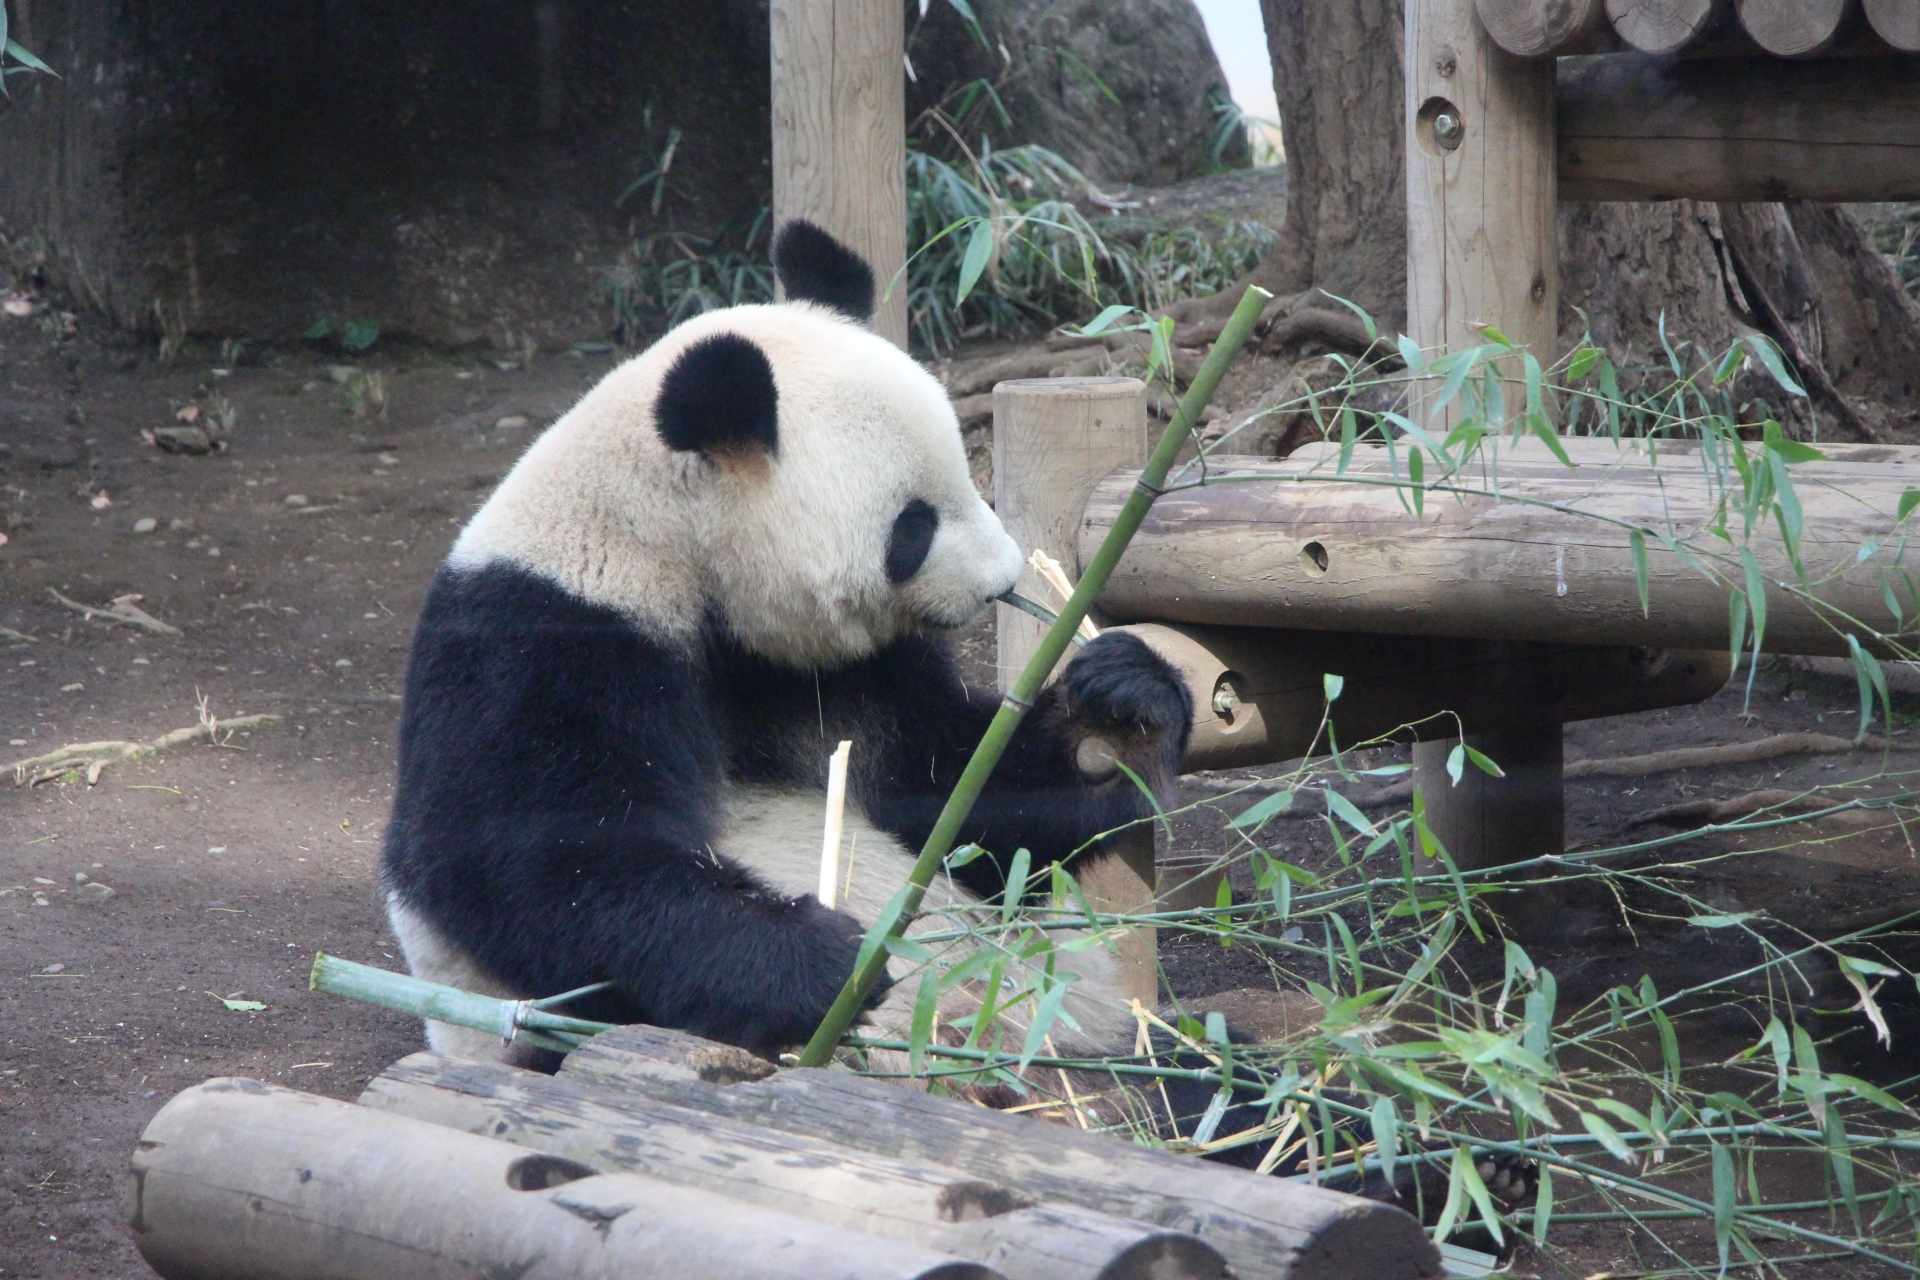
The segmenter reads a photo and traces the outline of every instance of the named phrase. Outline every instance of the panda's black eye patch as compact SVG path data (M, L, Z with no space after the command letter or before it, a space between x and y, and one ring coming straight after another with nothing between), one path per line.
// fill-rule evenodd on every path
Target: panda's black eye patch
M889 581L897 585L910 579L920 570L928 555L940 521L937 510L925 501L917 498L909 501L893 523L886 555L886 567Z

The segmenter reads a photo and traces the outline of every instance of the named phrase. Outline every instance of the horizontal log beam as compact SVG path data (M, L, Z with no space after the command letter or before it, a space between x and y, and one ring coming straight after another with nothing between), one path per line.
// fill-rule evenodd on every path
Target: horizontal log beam
M250 1080L212 1080L176 1096L150 1121L132 1158L131 1235L142 1256L164 1280L255 1280L264 1276L380 1280L396 1277L515 1276L530 1280L608 1280L637 1276L697 1276L723 1280L993 1280L1002 1273L980 1263L629 1174L603 1175L582 1165L486 1138Z
M1559 195L1562 200L1650 201L1683 198L1730 202L1802 199L1837 202L1920 200L1920 59L1912 56L1788 63L1777 59L1663 60L1640 54L1618 54L1561 63L1555 80Z
M1725 581L1711 581L1653 538L1647 540L1650 615L1644 617L1628 530L1585 513L1671 533L1705 562L1730 551L1709 532L1723 494L1692 444L1662 444L1657 466L1606 441L1567 440L1579 467L1561 467L1535 442L1484 448L1458 483L1502 498L1429 492L1419 515L1390 482L1392 465L1384 448L1360 447L1345 478L1336 477L1334 455L1317 448L1283 460L1215 459L1212 484L1168 493L1157 501L1101 595L1100 606L1117 619L1548 642L1710 649L1728 645L1730 586L1743 578L1738 560L1719 559ZM1868 644L1874 632L1898 634L1903 622L1887 605L1889 586L1908 597L1896 517L1903 493L1920 473L1920 449L1881 447L1865 462L1857 452L1791 468L1805 525L1801 557L1817 600L1855 621L1830 624L1778 584L1795 579L1771 512L1756 525L1751 546L1768 586L1765 648L1773 652L1846 655L1848 629ZM1120 470L1094 490L1079 532L1083 554L1098 543L1136 477ZM1904 600L1906 634L1914 636L1920 600ZM1741 482L1728 466L1735 504ZM1729 519L1738 537L1738 505Z
M421 1053L399 1061L369 1084L360 1105L537 1150L604 1172L637 1174L769 1210L969 1258L988 1258L1011 1280L1222 1280L1226 1265L1217 1252L1191 1235L1071 1206L1040 1204L1017 1188L948 1169L842 1147L818 1138L776 1132L675 1104L501 1065Z
M1864 22L1861 0L1476 0L1476 9L1489 35L1504 49L1521 57L1578 56L1629 48L1664 57L1745 57L1765 54L1785 58L1846 57L1920 48L1920 4L1913 0L1864 0Z
M1549 721L1556 724L1697 703L1719 691L1727 681L1731 664L1726 651L1619 648L1448 638L1143 623L1118 628L1137 635L1169 661L1187 682L1196 710L1182 771L1242 767L1294 759L1329 748L1322 727L1327 673L1343 677L1342 693L1330 709L1331 730L1343 748L1390 734L1402 741L1447 740L1459 735L1497 733Z
M1439 1260L1415 1219L1392 1206L1131 1145L1110 1136L1071 1130L1026 1117L961 1104L893 1084L831 1070L785 1070L758 1080L719 1057L708 1042L674 1031L634 1025L603 1033L566 1057L559 1077L705 1112L777 1131L825 1139L840 1146L949 1167L1043 1200L1192 1232L1224 1255L1240 1280L1410 1280L1439 1274Z

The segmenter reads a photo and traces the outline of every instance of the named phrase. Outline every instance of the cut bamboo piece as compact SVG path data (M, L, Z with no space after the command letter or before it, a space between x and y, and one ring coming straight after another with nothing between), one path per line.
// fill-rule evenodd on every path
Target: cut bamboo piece
M1020 1189L931 1165L843 1147L815 1138L777 1132L671 1103L499 1065L419 1053L402 1060L371 1082L360 1104L466 1133L482 1134L606 1172L627 1172L814 1221L992 1263L1011 1280L1225 1280L1225 1263L1215 1250L1191 1235L1071 1206L1040 1204Z
M1873 31L1890 46L1903 52L1920 53L1920 0L1864 0L1864 13Z
M1920 59L1905 57L1788 62L1775 59L1721 59L1680 62L1623 54L1563 65L1556 82L1559 191L1566 200L1638 201L1684 198L1731 202L1801 199L1853 202L1920 199Z
M328 1280L394 1280L395 1276L470 1280L509 1275L526 1280L622 1280L637 1276L713 1277L717 1280L991 1280L1000 1273L978 1263L630 1174L600 1175L584 1165L473 1135L249 1080L209 1080L173 1098L147 1126L131 1162L131 1230L140 1254L165 1280L258 1280L262 1277L324 1277Z
M826 799L826 809L818 899L825 906L832 909L838 906L840 885L840 849L842 837L848 768L852 741L843 739L830 757Z
M1564 56L1609 52L1621 47L1608 18L1605 0L1476 0L1476 10L1487 32L1504 50L1522 57Z
M647 1027L622 1027L597 1037L565 1059L560 1077L683 1106L771 1130L825 1139L840 1146L949 1167L996 1185L1010 1186L1043 1203L1064 1204L1193 1233L1223 1254L1241 1280L1410 1280L1440 1275L1438 1258L1415 1219L1392 1206L1130 1145L1114 1137L1074 1130L951 1101L838 1070L789 1070L755 1081L734 1062L717 1059L710 1043L682 1033Z
M1705 42L1725 28L1733 0L1605 0L1605 6L1615 32L1625 43L1642 52L1660 55L1680 54Z
M1333 477L1333 464L1314 452L1285 460L1215 459L1212 474L1247 477L1169 493L1155 504L1103 592L1101 604L1116 618L1550 642L1575 634L1591 644L1710 649L1729 644L1729 590L1743 576L1737 563L1724 570L1727 580L1711 581L1652 536L1646 539L1650 614L1644 618L1628 529L1580 513L1591 512L1677 537L1705 559L1724 546L1709 533L1721 495L1696 460L1619 469L1504 463L1497 476L1505 500L1430 492L1419 515L1389 481L1395 468L1385 449L1361 449L1346 480ZM1773 652L1847 655L1846 631L1871 644L1873 632L1898 633L1903 621L1887 604L1889 590L1910 591L1898 564L1898 510L1909 471L1845 463L1813 463L1793 468L1805 531L1801 550L1813 597L1844 617L1832 625L1780 584L1795 580L1771 513L1755 525L1752 548L1768 587L1765 648ZM1123 470L1101 483L1089 501L1081 537L1095 544L1135 480ZM1487 490L1496 480L1488 466L1476 463L1460 483ZM1920 600L1901 607L1910 633Z
M1800 58L1817 56L1828 51L1844 37L1850 34L1860 19L1859 0L1736 0L1736 10L1745 33L1764 51L1779 57Z

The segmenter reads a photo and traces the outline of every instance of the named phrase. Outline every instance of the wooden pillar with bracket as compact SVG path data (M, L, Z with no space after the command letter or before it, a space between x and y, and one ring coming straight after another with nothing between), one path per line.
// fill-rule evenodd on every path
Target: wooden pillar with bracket
M905 349L909 335L903 267L906 259L904 45L905 22L900 5L883 0L771 0L771 88L773 211L776 225L797 217L812 221L859 253L872 266L876 280L875 331Z
M1150 448L1144 384L1133 378L1092 377L1004 381L994 388L994 477L996 513L1025 556L1040 549L1060 562L1072 581L1079 579L1078 533L1088 495L1113 469L1143 466ZM1077 863L1075 874L1095 909L1115 913L1151 911L1156 900L1156 831L1143 824L1110 841L1106 851ZM1045 626L1004 603L997 607L997 674L1004 693L1039 645ZM1123 992L1151 1008L1158 1003L1157 930L1138 927L1118 943L1125 970ZM1024 567L1015 589L1029 598L1054 607L1060 602L1030 566Z
M1410 336L1424 347L1457 350L1484 341L1477 326L1493 325L1547 366L1556 356L1558 288L1555 215L1557 202L1553 57L1521 58L1500 48L1480 23L1473 0L1406 0L1405 140L1408 207L1408 320ZM1457 787L1444 769L1453 741L1416 747L1416 783L1422 788L1430 820L1460 867L1478 868L1559 852L1564 837L1559 724L1549 721L1524 733L1497 733L1472 744L1506 769L1506 778L1491 777L1470 766ZM1522 913L1537 928L1550 928L1554 911L1531 906ZM1462 411L1458 398L1448 408L1448 428ZM1518 377L1518 359L1508 359L1502 372Z

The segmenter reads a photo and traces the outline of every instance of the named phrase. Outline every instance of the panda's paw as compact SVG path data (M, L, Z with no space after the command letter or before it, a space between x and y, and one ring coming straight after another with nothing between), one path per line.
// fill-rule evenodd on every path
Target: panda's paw
M1476 1156L1475 1167L1484 1185L1502 1208L1510 1210L1520 1208L1532 1203L1537 1191L1537 1170L1533 1161L1519 1155L1482 1151Z
M1173 765L1185 747L1192 718L1192 703L1187 687L1172 667L1139 638L1124 632L1105 632L1084 648L1063 675L1061 682L1065 713L1077 728L1127 738L1143 738Z

